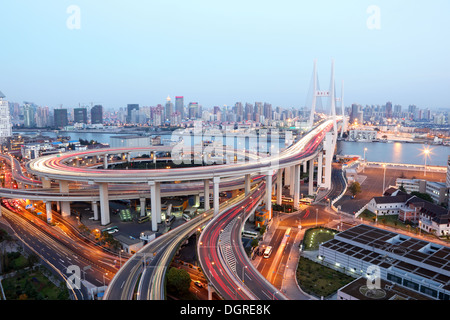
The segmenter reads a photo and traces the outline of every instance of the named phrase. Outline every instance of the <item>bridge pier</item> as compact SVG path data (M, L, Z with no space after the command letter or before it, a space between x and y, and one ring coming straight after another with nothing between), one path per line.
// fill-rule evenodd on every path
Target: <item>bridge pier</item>
M205 211L210 209L210 200L209 202L210 194L210 183L209 179L205 179L204 182L204 207Z
M146 199L144 198L140 198L140 217L142 217L146 215Z
M298 164L294 166L294 198L293 196L294 204L294 209L298 209L299 208L300 192L300 178L301 164Z
M150 181L147 183L150 185L151 197L150 196L151 204L151 213L152 231L156 232L158 229L158 223L160 223L161 219L161 211L160 190L160 182Z
M273 172L272 171L268 171L266 174L266 209L269 213L269 220L272 219L272 182L273 178L272 175Z
M42 188L47 189L51 188L51 180L50 180L46 178L42 177L41 180L42 184Z
M323 173L323 152L319 152L318 157L318 163L317 180L317 188L321 188L323 185L323 177L322 179Z
M284 181L284 185L290 187L291 183L291 167L287 167L286 169L285 167L285 172L284 177L285 177Z
M334 136L332 132L327 132L325 136L324 142L325 160L324 181L323 187L327 189L331 189L331 180L332 166L333 154L334 156L335 141Z
M311 159L309 162L309 178L308 191L308 195L312 196L313 194L314 196L314 159Z
M217 216L219 212L219 193L220 177L214 177L213 180L213 202L214 212L214 216Z
M50 201L44 201L44 203L46 207L46 215L47 223L51 223L52 221L52 202Z
M245 177L245 196L246 196L250 193L251 187L251 178L250 174L246 174Z
M106 225L110 223L110 219L109 200L109 196L108 183L99 183L99 187L100 205L100 215L101 225Z
M61 201L60 204L60 211L62 216L65 217L70 216L70 201ZM60 189L60 193L69 193L69 183L68 181L60 180L59 183Z
M283 174L285 170L283 169L279 169L278 172L277 176L276 195L276 201L277 205L282 205L282 197L283 179Z
M162 222L161 217L161 207L162 209L161 201L160 186L160 182L155 182L156 186L156 213L155 211L156 216L156 220L158 224Z
M97 201L93 201L91 205L92 205L92 210L94 214L94 220L97 221L99 220L98 213L98 205Z

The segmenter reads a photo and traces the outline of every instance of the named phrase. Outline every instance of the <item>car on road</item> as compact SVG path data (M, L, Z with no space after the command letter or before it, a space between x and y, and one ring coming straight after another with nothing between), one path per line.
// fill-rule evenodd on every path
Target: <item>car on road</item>
M203 283L199 281L194 281L194 283L197 287L202 288L203 288Z

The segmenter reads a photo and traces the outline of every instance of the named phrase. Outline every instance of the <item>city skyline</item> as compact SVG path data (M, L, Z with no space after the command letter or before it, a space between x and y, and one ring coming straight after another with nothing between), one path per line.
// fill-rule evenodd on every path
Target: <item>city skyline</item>
M0 59L4 65L0 79L1 89L10 101L33 101L39 105L75 107L79 104L101 104L107 108L125 107L129 102L148 106L153 101L163 104L166 96L184 95L186 104L196 100L206 108L233 104L238 101L266 101L275 106L300 108L306 106L314 59L318 59L318 69L321 88L328 89L331 58L336 60L336 89L340 90L341 80L345 81L346 104L381 105L388 101L405 106L414 104L421 108L449 108L450 93L446 89L450 80L450 65L447 60L449 45L444 40L450 31L445 15L450 4L445 1L413 5L405 1L393 3L379 1L373 5L379 9L379 28L371 29L369 24L376 13L368 1L350 2L344 5L326 1L316 4L303 4L287 1L275 4L267 2L221 3L171 1L162 3L130 4L80 1L75 5L79 10L79 28L68 28L76 11L69 11L71 3L64 1L48 6L31 3L25 6L10 2L2 7L5 17L0 23L2 29L11 31L1 37L5 46L13 50L3 50ZM19 15L24 19L14 19Z

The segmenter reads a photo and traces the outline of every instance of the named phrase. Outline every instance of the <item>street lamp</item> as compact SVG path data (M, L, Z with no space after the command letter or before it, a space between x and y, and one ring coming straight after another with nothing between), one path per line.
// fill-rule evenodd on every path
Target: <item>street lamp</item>
M366 164L366 151L369 149L365 148L364 149L364 161L363 172L364 172Z
M431 153L431 150L429 148L425 148L422 153L423 155L424 153L425 161L424 176L426 176L427 163L427 159Z
M244 284L245 278L244 279L245 276L244 272L245 270L246 268L247 270L247 266L243 266L242 271L242 281Z
M382 196L384 195L385 187L385 182L386 168L386 164L383 164L384 172L383 185Z

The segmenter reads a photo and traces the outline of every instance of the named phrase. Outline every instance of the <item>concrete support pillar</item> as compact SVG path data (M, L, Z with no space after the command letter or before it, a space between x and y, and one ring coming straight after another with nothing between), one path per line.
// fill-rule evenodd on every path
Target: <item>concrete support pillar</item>
M281 170L278 170L277 179L276 193L277 197L276 203L279 205L282 205L282 198L283 180L283 169L279 169Z
M41 179L42 183L42 188L47 189L51 188L51 180L48 180L47 178L43 178Z
M60 204L60 210L61 214L63 217L70 216L70 201L61 201ZM63 193L69 193L69 182L67 181L61 180L60 182L59 180L60 192Z
M269 221L272 217L272 174L273 172L272 171L268 171L266 174L266 200L265 198L266 204L266 209L269 213Z
M311 159L309 162L309 178L308 191L308 195L313 195L314 193L314 159Z
M295 191L295 185L296 169L296 165L293 166L289 168L290 174L290 178L289 193L292 198L294 197Z
M294 170L294 198L293 196L294 202L294 209L298 209L299 208L300 192L300 173L301 167L300 163L299 165L295 165Z
M46 213L47 223L51 223L52 221L52 205L51 201L44 201L46 208Z
M151 196L150 201L151 199L151 217L152 227L152 231L156 232L158 230L156 214L157 209L156 190L156 183L153 181L149 181Z
M104 159L103 163L104 161L104 169L108 169L108 157L109 156L105 155L103 161Z
M219 191L220 181L220 177L214 177L213 180L213 197L214 201L213 202L214 212L214 216L217 216L219 212Z
M128 163L131 162L131 154L129 153L127 153L127 161Z
M155 214L156 214L157 223L161 223L161 210L162 206L161 203L160 186L160 182L155 182L156 188L156 205L157 205Z
M92 210L94 214L94 220L97 221L99 220L98 211L98 205L97 201L93 201L92 204Z
M140 217L142 217L146 215L146 199L144 198L140 198Z
M288 167L286 169L285 167L285 171L284 178L285 176L284 185L286 186L290 186L291 184L291 169L292 168Z
M250 174L246 174L245 177L245 193L246 197L250 192L251 188L251 178Z
M332 163L332 162L334 154L335 144L335 140L332 132L327 132L325 138L324 142L325 158L324 179L324 183L323 187L327 189L331 188Z
M100 206L100 215L101 225L106 225L110 223L110 219L109 200L109 196L108 183L99 183Z
M210 209L210 200L209 202L210 196L210 181L207 179L205 179L204 182L204 205L205 211Z
M322 184L323 166L323 152L319 152L318 157L318 165L317 182L317 186L318 188L322 187L323 183Z
M303 173L306 173L307 171L307 161L303 162Z

